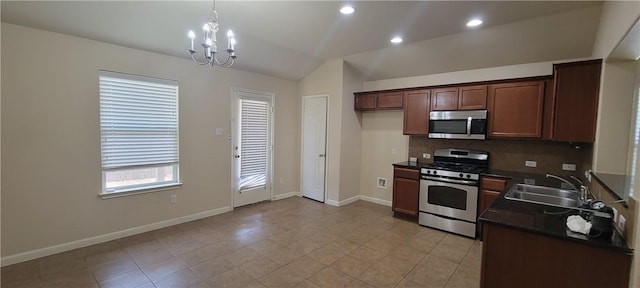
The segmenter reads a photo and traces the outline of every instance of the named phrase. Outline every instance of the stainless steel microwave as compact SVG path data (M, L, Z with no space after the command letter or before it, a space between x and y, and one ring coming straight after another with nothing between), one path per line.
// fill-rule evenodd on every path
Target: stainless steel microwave
M470 110L468 111L436 111L430 112L429 123L429 138L460 139L486 140L487 122L487 110Z

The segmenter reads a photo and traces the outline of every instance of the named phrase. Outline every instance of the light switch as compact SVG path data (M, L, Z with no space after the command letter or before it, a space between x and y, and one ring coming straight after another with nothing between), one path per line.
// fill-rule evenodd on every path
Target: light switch
M218 136L222 136L223 134L223 128L216 128L215 131L215 135Z

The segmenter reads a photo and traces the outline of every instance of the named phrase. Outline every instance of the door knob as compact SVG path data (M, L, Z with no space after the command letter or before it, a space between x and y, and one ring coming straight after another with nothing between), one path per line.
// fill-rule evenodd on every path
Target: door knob
M234 158L240 158L240 155L234 155Z

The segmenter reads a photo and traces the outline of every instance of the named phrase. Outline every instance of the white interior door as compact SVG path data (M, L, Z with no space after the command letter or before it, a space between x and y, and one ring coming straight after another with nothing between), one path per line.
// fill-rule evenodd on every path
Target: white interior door
M273 94L232 88L232 95L232 180L233 208L271 199L272 143Z
M302 171L301 184L303 196L321 202L325 202L326 145L327 123L327 96L305 96L303 100L302 154Z

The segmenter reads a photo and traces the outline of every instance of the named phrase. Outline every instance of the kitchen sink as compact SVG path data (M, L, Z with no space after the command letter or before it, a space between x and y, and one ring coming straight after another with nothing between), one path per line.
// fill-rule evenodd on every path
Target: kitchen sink
M511 200L521 201L566 208L580 208L582 203L579 198L579 193L576 191L548 187L524 184L516 184L506 193L505 198Z

